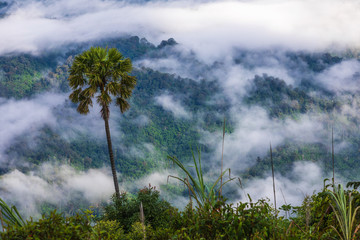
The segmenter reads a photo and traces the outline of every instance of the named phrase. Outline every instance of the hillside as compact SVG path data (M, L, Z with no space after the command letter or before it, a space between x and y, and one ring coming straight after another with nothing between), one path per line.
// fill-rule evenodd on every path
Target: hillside
M156 170L169 168L168 155L177 157L186 163L191 156L191 149L201 148L207 171L219 164L220 133L225 116L226 124L225 161L235 174L246 180L267 175L270 168L268 148L269 140L274 139L275 170L285 177L297 162L308 161L321 165L324 173L331 170L330 155L330 138L332 125L335 132L335 144L336 172L349 180L355 180L359 165L357 116L346 113L347 109L356 107L356 92L349 90L334 92L320 77L335 68L350 63L357 64L355 60L325 53L288 52L284 53L253 52L237 50L231 68L247 72L248 79L242 80L242 87L232 87L231 83L222 81L221 73L226 75L227 63L215 63L211 66L197 60L192 53L184 54L172 38L157 46L137 37L127 37L71 46L36 56L24 54L1 57L0 61L3 74L1 84L3 101L38 101L40 95L58 94L60 101L50 109L53 120L38 127L32 132L25 131L12 139L2 150L4 163L1 168L3 175L16 168L26 172L36 170L42 163L49 162L61 164L65 163L79 170L108 166L107 151L101 120L95 107L90 117L78 115L74 110L75 106L66 100L69 90L67 83L68 70L74 56L90 45L116 47L134 62L134 75L138 80L131 102L131 110L121 116L116 108L112 110L112 123L117 168L121 175L121 181L139 178ZM274 72L266 62L256 61L261 58L276 58L284 73ZM189 73L176 74L176 65L182 62ZM262 133L271 138L264 141L253 138L254 132ZM258 126L246 126L241 122L254 121L259 116ZM156 69L151 69L152 63L157 63ZM241 148L237 153L235 143ZM284 133L284 126L290 130ZM302 127L309 127L304 133ZM356 78L356 73L350 78Z

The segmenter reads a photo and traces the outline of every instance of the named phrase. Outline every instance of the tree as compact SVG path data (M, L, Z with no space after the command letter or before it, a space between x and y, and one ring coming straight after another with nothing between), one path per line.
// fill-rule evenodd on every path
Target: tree
M85 114L89 113L89 107L93 105L93 99L96 98L96 102L101 106L101 116L105 123L105 128L112 173L115 188L116 196L120 197L119 187L117 179L110 132L109 125L109 117L110 115L109 106L112 101L111 95L116 98L116 105L120 107L121 114L130 108L130 106L127 100L131 95L132 91L136 84L136 77L128 75L132 69L132 65L130 59L125 59L117 49L110 48L93 47L76 56L70 70L69 80L69 84L73 91L69 97L71 101L78 104L77 111L81 114Z

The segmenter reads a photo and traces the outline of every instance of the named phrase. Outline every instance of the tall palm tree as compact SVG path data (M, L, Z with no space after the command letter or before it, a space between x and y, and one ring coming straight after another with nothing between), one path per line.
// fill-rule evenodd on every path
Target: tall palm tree
M76 56L70 70L69 80L69 84L73 91L69 97L71 101L78 104L77 111L81 114L85 114L89 113L89 107L92 107L94 97L101 108L101 116L105 123L105 128L112 173L115 188L116 196L120 197L118 182L116 172L109 126L109 117L110 115L109 106L113 99L111 95L116 98L116 105L120 107L121 114L130 108L130 106L127 100L131 95L132 91L136 84L136 78L128 75L132 69L132 65L130 59L125 59L116 48L109 48L93 47Z

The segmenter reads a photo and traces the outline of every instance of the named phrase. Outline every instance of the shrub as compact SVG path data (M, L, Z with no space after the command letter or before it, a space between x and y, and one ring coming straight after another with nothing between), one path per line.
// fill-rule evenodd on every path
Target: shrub
M275 219L274 210L265 200L260 200L255 203L238 203L236 207L231 204L226 204L225 200L217 201L214 206L211 204L206 204L193 210L189 204L182 213L180 219L176 219L177 223L176 232L174 235L175 239L271 239L272 234L275 230L274 226L277 220Z
M120 198L112 197L112 203L106 206L105 207L105 213L102 219L105 220L115 220L119 222L125 232L129 232L132 225L140 220L140 204L142 202L145 219L145 224L150 225L154 229L160 228L164 228L168 226L170 221L170 217L169 212L174 209L168 202L160 199L160 193L154 187L150 186L140 190L134 198L129 198L126 193L121 193Z
M21 240L28 239L26 240L39 239L68 239L77 240L88 239L91 234L92 228L90 224L90 219L91 217L89 213L79 214L69 217L64 217L55 210L47 218L44 216L37 221L30 220L23 226L16 226L18 225L10 226L5 232L1 232L0 235L1 239L17 240Z
M116 240L125 239L125 235L123 230L120 226L120 224L116 221L98 221L96 225L93 227L93 231L91 236L91 240L100 240L98 239L105 240Z

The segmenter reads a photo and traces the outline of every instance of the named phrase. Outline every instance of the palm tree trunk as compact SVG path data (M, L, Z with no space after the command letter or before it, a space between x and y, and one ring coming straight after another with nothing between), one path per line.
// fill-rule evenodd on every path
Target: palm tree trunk
M104 120L105 124L105 128L107 140L109 155L110 159L111 167L113 178L115 189L116 197L119 198L120 198L119 186L118 183L116 171L115 167L115 163L113 154L111 138L109 126L108 117L105 117Z

